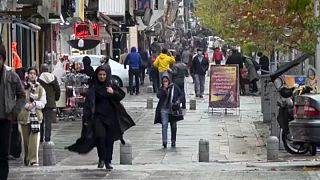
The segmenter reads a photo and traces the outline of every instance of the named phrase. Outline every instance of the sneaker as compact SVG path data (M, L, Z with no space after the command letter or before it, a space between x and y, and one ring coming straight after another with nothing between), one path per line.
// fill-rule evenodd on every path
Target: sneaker
M33 162L29 164L32 166L38 166L40 165L36 162Z
M167 143L163 143L163 148L166 149L167 147Z

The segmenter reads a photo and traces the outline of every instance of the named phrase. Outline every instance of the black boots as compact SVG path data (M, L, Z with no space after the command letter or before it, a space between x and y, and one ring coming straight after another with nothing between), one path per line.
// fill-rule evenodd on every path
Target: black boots
M111 170L114 168L110 165L112 164L104 161L100 161L99 159L98 168L103 168L105 165L105 167L107 170Z
M107 163L106 161L105 166L105 168L108 170L112 170L113 168L111 165L111 163Z
M103 168L105 164L104 161L99 161L98 166L98 168Z

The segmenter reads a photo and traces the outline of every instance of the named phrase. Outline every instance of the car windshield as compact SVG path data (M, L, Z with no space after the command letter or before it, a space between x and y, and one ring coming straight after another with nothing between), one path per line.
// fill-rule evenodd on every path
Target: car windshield
M100 58L101 57L96 56L92 57L92 56L90 57L91 61L91 66L99 66L101 65ZM75 57L70 57L70 59L76 62L82 62L82 60L84 56L73 56Z

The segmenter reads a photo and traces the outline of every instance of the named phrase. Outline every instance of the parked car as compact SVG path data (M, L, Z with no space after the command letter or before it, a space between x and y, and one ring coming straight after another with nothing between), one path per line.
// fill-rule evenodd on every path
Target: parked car
M121 64L117 62L112 59L109 59L109 64L111 68L112 76L112 81L121 87L128 87L129 85L129 81L128 70L124 69L124 66ZM101 65L100 59L101 60L104 56L102 55L77 55L73 56L69 56L69 59L76 62L82 62L83 57L87 56L90 57L91 61L91 66L92 66L94 70L99 66Z

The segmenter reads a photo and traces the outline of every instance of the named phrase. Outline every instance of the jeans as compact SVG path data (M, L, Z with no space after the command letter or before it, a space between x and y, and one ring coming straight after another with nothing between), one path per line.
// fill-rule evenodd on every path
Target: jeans
M196 96L203 96L204 94L204 89L205 79L205 75L194 74L196 75L194 75L195 77L195 92Z
M111 163L112 159L113 151L113 146L114 144L112 132L109 127L102 123L102 124L104 127L102 128L105 128L105 136L98 137L96 138L97 142L97 149L99 160L99 161L103 161L106 163Z
M1 119L0 120L0 179L2 180L6 180L8 176L9 170L8 158L9 152L10 143L11 133L11 122L7 120Z
M161 110L162 129L162 140L163 144L167 144L168 141L167 136L168 127L169 119L169 112L167 111ZM177 122L175 121L170 121L171 133L171 141L174 142L176 141L177 127Z
M54 108L44 108L43 111L44 118L41 124L40 133L40 141L46 140L45 141L47 142L51 141L51 134L52 126L52 122L55 121L56 115L56 111L55 113ZM44 140L43 138L44 136Z
M182 105L182 107L185 107L186 105L186 99L185 95L184 82L180 83L176 83L179 88L180 88L182 95L181 101Z
M129 69L129 89L130 93L133 93L134 92L133 85L133 76L135 76L135 81L136 85L135 88L135 92L138 93L139 91L139 86L140 70L138 69L131 69L133 68Z

